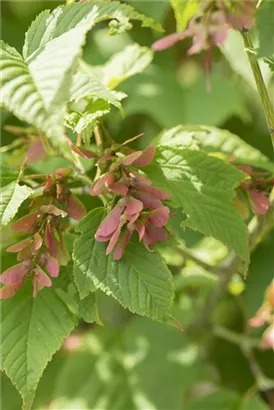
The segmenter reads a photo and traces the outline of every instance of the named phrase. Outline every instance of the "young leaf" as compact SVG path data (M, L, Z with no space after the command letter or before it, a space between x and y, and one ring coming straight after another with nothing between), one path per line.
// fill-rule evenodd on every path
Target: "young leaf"
M229 132L229 131L210 126L189 126L179 125L179 126L166 130L157 137L156 138L155 143L160 145L184 147L192 147L194 143L198 143L202 150L208 153L220 152L230 157L234 157L237 162L241 164L248 164L274 173L274 166L270 160L258 150L245 142L239 137Z
M174 295L171 279L171 275L165 263L160 255L157 251L150 253L137 241L133 241L128 244L125 254L120 261L114 261L112 255L105 256L106 245L95 240L94 235L105 214L103 209L99 208L90 212L80 223L76 229L82 234L75 242L74 249L74 259L76 264L87 278L94 284L96 288L101 290L117 299L123 306L135 313L147 316L158 321L166 321L168 318Z
M259 44L260 42L259 55L261 57L269 57L273 55L274 51L274 33L273 28L274 6L274 1L263 1L258 10L256 14L256 18L259 35Z
M66 115L65 120L66 125L70 128L75 132L81 134L82 141L89 141L91 135L100 118L109 113L111 111L108 109L104 110L99 110L91 113L91 112L86 111L83 113L76 112L72 112Z
M174 11L177 25L177 32L179 32L184 31L186 27L189 20L196 14L200 7L200 1L194 0L187 0L183 1L179 0L170 0L171 5Z
M102 79L103 83L107 85L111 89L116 88L120 83L133 76L145 70L145 69L151 62L153 58L153 53L150 49L146 47L142 47L137 44L132 44L124 48L121 52L116 53L105 65L101 67Z
M149 27L162 32L160 24L155 23L153 19L137 12L134 8L129 5L121 3L117 1L95 1L93 2L87 2L83 4L76 3L58 7L50 15L47 10L42 12L31 25L27 33L23 51L24 58L26 59L36 51L44 46L48 42L75 28L75 27L87 22L90 29L97 23L106 20L112 20L112 31L115 27L121 31L131 28L130 20L136 20L140 21L143 27Z
M1 341L2 363L2 368L6 373L20 393L23 399L24 409L29 410L33 401L36 389L40 378L49 360L51 360L53 354L59 349L64 338L68 336L78 322L78 318L73 314L70 308L58 294L53 287L45 289L39 292L36 298L32 297L32 288L26 284L21 291L11 298L2 302L2 336Z
M184 149L177 147L159 146L157 156L153 163L146 168L146 173L155 184L157 186L170 194L171 202L174 207L182 207L184 213L188 216L185 225L206 235L212 236L233 248L238 255L243 259L249 261L248 244L248 238L246 226L234 207L232 201L235 195L235 189L244 178L244 174L236 169L235 167L216 158L208 156L204 153L196 150Z
M87 74L80 71L74 76L72 86L70 90L70 101L74 101L76 102L85 97L96 97L104 100L120 109L121 105L114 92L108 89L99 79L95 74L91 73Z
M20 206L24 201L26 199L32 194L32 189L24 185L20 185L15 181L7 185L1 189L0 198L0 213L1 225L6 225L13 219L17 212Z

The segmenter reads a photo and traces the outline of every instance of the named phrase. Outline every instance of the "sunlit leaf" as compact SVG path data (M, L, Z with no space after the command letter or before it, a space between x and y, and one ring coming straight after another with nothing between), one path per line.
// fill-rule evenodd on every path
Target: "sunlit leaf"
M32 189L25 185L20 185L14 181L2 188L0 194L0 217L2 225L6 225L13 219L17 212L20 206L24 201L26 199L32 194Z

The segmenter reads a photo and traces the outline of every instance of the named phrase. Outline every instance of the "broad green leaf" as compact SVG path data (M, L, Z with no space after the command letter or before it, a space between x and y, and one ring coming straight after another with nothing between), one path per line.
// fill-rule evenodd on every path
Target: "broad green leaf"
M4 165L2 160L1 165L1 176L0 174L1 180L1 187L3 187L18 179L18 171L12 169Z
M42 12L31 25L27 33L23 51L24 58L27 58L37 50L41 48L48 42L77 27L83 23L88 23L90 29L97 23L106 20L112 20L112 31L115 31L115 24L117 30L122 31L131 28L130 20L136 20L140 21L143 27L149 27L157 30L162 31L160 24L155 23L153 19L137 12L129 5L121 3L117 1L95 1L93 2L87 2L83 4L71 4L58 7L49 15L47 11Z
M122 82L136 74L144 71L146 67L150 64L153 58L153 53L150 49L146 47L142 47L137 44L131 44L123 50L112 57L102 68L103 81L109 88L114 89Z
M129 19L141 20L143 26L160 28L153 20L138 13L130 6L116 2L109 2L103 3L96 3L74 4L56 8L50 15L47 10L41 13L32 24L27 34L23 52L24 58L14 49L2 43L2 101L7 107L11 111L21 119L34 125L45 132L49 137L62 139L63 133L63 123L67 102L69 98L73 72L75 68L75 64L85 40L86 33L99 21L111 19L125 28L129 28ZM97 90L96 96L105 99L118 107L117 97L107 89L101 90L99 81L94 78L93 84ZM76 75L76 86L81 88L86 85L85 80L91 83L91 78L78 80ZM86 95L93 95L94 90L85 90ZM79 92L75 96L74 100L79 98Z
M259 44L260 42L259 55L261 57L269 57L273 55L274 51L274 32L273 27L274 5L274 1L263 1L258 10L256 14L256 20L259 33Z
M244 174L231 165L197 150L184 149L177 147L159 146L157 155L153 162L145 169L146 173L153 182L157 186L170 194L172 207L182 207L187 219L184 224L194 230L198 230L208 236L212 236L221 241L228 246L234 249L237 254L243 259L248 261L249 257L247 235L247 227L234 207L232 202L235 195L235 189L244 178Z
M26 199L32 194L32 189L24 185L20 185L15 181L7 185L1 189L0 198L0 213L1 225L6 225L13 219L17 212L20 206L24 201Z
M199 145L201 149L208 153L220 152L230 157L234 157L238 164L248 164L274 173L274 167L270 160L258 150L254 148L245 142L239 137L226 130L224 130L210 126L188 126L180 125L163 132L155 139L156 144L181 147L192 147L194 143Z
M1 366L22 396L24 405L23 407L27 410L31 408L38 382L49 360L51 360L53 354L59 349L64 338L67 337L77 324L78 319L72 312L70 308L58 294L55 287L44 289L40 291L37 297L33 299L31 286L26 285L15 296L2 302L2 338L1 342L2 362Z
M177 32L181 32L181 31L185 30L186 27L188 22L198 11L200 7L200 1L194 0L187 0L183 1L179 0L170 0L171 5L174 11L177 25Z
M138 241L131 241L128 245L125 253L123 257L120 261L114 261L112 255L105 256L106 244L98 242L94 239L94 235L105 214L103 209L99 208L90 212L80 223L76 229L82 234L75 242L74 249L74 259L76 264L86 276L94 284L96 288L101 290L117 299L123 306L135 313L147 316L158 321L165 321L168 319L174 295L171 279L171 275L165 263L156 249L153 253L149 253Z
M67 104L74 66L85 40L85 35L89 27L87 24L83 24L44 45L45 46L25 62L16 50L1 42L2 52L1 66L2 82L2 101L6 107L22 120L34 125L45 132L47 136L56 139L62 140L63 136L63 121Z

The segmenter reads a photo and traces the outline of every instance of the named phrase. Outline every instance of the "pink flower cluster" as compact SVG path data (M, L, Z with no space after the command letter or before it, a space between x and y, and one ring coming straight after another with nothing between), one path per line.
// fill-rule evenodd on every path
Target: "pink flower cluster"
M68 215L77 220L81 219L86 213L84 206L66 187L67 178L70 173L70 169L58 169L55 173L48 176L43 190L43 194L35 198L30 205L30 213L20 219L11 226L13 230L20 233L27 233L28 237L8 248L6 252L17 253L17 260L19 263L4 271L0 276L0 282L5 285L0 289L0 298L3 299L13 296L23 285L28 277L32 278L34 298L44 286L49 287L53 284L50 277L57 277L59 273L59 265L64 265L67 263L69 256L63 236L63 231L66 225L64 218ZM60 209L57 205L67 210Z
M113 252L113 256L115 260L120 260L125 251L126 246L135 230L138 234L139 240L143 242L146 248L151 251L150 246L158 241L163 241L167 239L167 230L163 227L167 224L170 212L168 207L162 204L162 200L169 200L169 195L157 188L153 186L151 181L145 176L138 171L137 167L144 167L150 164L155 154L155 147L152 146L143 151L137 151L133 152L127 149L127 155L121 156L121 152L118 153L107 151L99 163L108 169L92 186L90 192L92 196L99 195L107 195L111 193L111 199L114 204L110 213L103 221L98 228L95 235L95 239L100 242L109 242L107 247L106 254Z
M266 349L270 348L274 349L274 280L266 290L265 294L264 303L259 309L254 317L250 319L248 323L250 327L257 328L267 324L269 325L262 335L261 346Z
M243 165L238 165L237 168L249 175L250 179L243 182L240 186L240 193L242 193L246 196L243 199L239 194L237 199L243 203L244 199L248 201L253 211L258 215L264 215L268 210L270 206L270 202L268 198L270 192L274 185L274 178L267 172L263 172L254 170L251 166Z
M154 51L159 51L171 47L176 44L176 43L189 37L193 39L193 44L187 53L191 55L199 53L203 50L207 50L214 46L218 46L223 44L227 38L229 28L239 29L248 29L252 27L253 23L253 19L256 9L256 3L252 0L243 0L231 2L231 7L227 7L227 1L223 0L216 0L214 1L205 1L201 2L200 10L189 22L186 30L178 33L174 33L155 42L152 47Z
M207 1L208 0L201 1L200 9L196 15L189 20L187 28L183 32L173 33L155 42L152 46L153 51L160 51L172 47L178 42L187 38L193 38L193 43L187 54L192 55L197 54L206 49L205 62L205 71L207 83L207 92L211 90L210 78L211 60L211 49L215 46L221 46L227 40L229 29L232 28L239 30L252 28L254 16L256 10L256 6L253 0L241 0L232 2L230 7L227 6L227 1L223 0Z

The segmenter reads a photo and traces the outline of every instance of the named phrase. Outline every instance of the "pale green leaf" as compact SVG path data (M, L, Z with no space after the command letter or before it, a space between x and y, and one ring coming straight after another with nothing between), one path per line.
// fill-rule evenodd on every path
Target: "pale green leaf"
M183 0L185 1L177 0L170 0L171 5L174 11L177 25L177 32L181 32L181 31L185 30L186 27L188 22L198 11L200 7L200 1L194 0Z
M67 126L77 133L80 133L83 141L89 141L89 139L92 134L95 127L98 123L98 120L111 111L108 109L106 110L100 110L91 113L87 111L82 113L73 112L65 116L65 122Z
M36 298L32 297L32 287L25 284L23 289L11 298L2 302L2 336L1 341L2 363L2 368L12 381L22 396L24 404L24 409L29 410L33 401L38 382L48 362L52 356L60 347L65 337L67 337L77 324L78 319L60 297L54 288L42 289Z
M226 130L223 130L215 127L202 125L200 126L179 125L179 126L166 130L155 139L155 144L183 147L193 147L193 145L198 144L202 150L208 153L222 153L230 157L234 157L238 164L248 164L274 173L274 166L270 160L258 150L245 142L239 137Z
M257 98L259 102L259 100L256 83L253 74L248 58L246 51L244 47L243 39L240 32L231 29L228 33L228 38L220 48L221 51L227 60L231 67L246 83L250 85L254 91L254 98ZM264 80L267 85L271 78L271 72L268 66L263 60L259 60L260 69L261 69Z
M244 178L244 174L231 165L197 150L184 149L177 147L159 146L157 156L154 160L144 171L155 184L157 186L170 194L172 207L182 207L184 213L188 216L185 225L206 235L214 237L235 250L242 259L249 260L247 227L234 207L232 202L235 195L235 189Z
M94 1L81 4L71 4L58 7L49 15L47 11L42 12L31 25L26 35L26 40L24 46L24 58L28 57L48 42L75 28L84 22L88 22L90 30L96 23L106 20L110 20L115 21L121 31L130 28L130 20L136 20L140 21L143 27L148 27L162 31L160 24L155 23L153 19L137 12L129 5L113 1ZM67 43L72 45L73 43Z
M76 102L86 97L97 97L104 100L109 103L119 108L122 108L119 100L116 96L114 92L108 89L99 79L96 74L92 73L87 74L80 71L74 76L70 92L70 101L74 101Z
M166 321L169 316L174 294L171 279L171 275L165 263L160 255L156 250L151 254L138 241L131 241L128 245L125 253L123 257L120 261L113 261L113 255L105 256L106 244L95 241L94 235L100 223L105 215L104 210L99 208L92 211L81 221L77 228L81 235L75 242L74 249L74 258L75 262L80 269L95 286L116 299L125 307L135 313L147 316L158 321Z
M261 57L269 57L273 55L274 51L274 32L273 28L274 8L274 1L263 1L258 10L256 14L256 18L257 26L259 33L259 44L260 42L259 55Z
M20 206L24 201L26 199L32 194L32 189L24 185L20 185L14 181L7 185L1 189L0 198L0 213L1 225L6 225L13 219L17 212Z
M122 82L136 74L144 71L146 67L150 64L153 58L153 54L151 50L146 47L142 47L137 44L131 44L123 50L112 57L102 68L103 81L109 88L113 89Z

